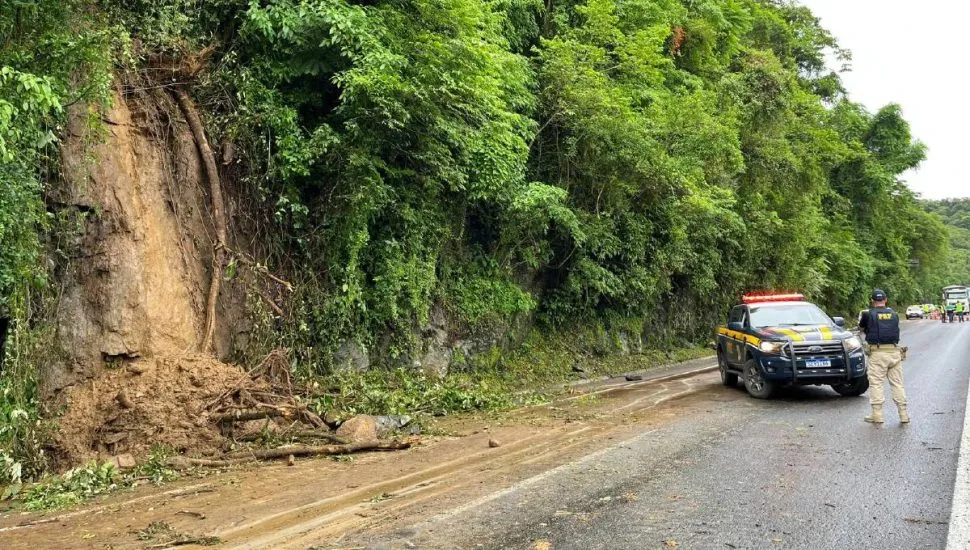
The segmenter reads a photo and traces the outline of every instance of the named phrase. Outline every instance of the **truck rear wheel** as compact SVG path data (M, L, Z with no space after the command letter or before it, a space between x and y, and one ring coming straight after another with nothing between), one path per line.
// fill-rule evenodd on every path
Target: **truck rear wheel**
M735 387L738 381L738 375L729 371L727 361L723 354L723 352L719 350L717 354L718 364L720 372L722 383L724 386Z

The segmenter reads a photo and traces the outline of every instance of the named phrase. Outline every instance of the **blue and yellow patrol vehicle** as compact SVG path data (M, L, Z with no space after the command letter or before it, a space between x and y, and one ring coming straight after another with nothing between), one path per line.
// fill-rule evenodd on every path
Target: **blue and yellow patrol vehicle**
M725 385L735 386L740 378L748 392L756 398L768 398L780 387L795 385L829 385L842 396L859 396L868 389L867 366L862 340L844 328L844 318L830 316L799 294L761 294L743 296L742 303L730 309L726 325L718 328L716 349L722 381Z

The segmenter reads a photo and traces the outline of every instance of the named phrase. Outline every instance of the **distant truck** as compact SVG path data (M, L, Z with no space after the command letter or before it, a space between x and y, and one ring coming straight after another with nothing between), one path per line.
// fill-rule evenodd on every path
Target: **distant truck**
M943 305L945 309L943 313L946 319L946 311L951 311L955 309L956 304L962 302L964 312L970 312L970 287L963 285L952 285L943 288L942 293Z

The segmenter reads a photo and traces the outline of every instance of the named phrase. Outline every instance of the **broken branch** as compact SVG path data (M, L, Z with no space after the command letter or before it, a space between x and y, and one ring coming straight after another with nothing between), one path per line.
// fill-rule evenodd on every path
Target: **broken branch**
M310 446L287 446L274 449L252 451L248 457L220 459L203 459L179 457L173 457L167 462L173 466L180 467L185 465L215 467L226 467L254 462L261 460L288 458L291 454L295 457L306 456L331 456L349 454L364 451L385 451L400 450L410 448L411 443L406 441L394 441L388 442L370 441L372 442L355 443L340 445Z

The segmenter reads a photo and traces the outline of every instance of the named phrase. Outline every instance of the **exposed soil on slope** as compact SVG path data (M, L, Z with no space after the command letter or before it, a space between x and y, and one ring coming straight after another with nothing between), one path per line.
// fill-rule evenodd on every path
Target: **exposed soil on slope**
M161 88L120 79L110 108L100 111L80 103L72 106L62 148L62 181L49 192L48 203L53 210L72 210L80 213L78 232L55 269L59 291L56 319L57 333L50 351L51 361L40 369L40 395L57 418L55 461L58 467L127 452L140 459L156 444L194 455L213 455L224 442L217 426L206 419L211 401L246 377L247 387L257 388L267 383L249 379L241 368L196 353L202 342L213 250L213 227L208 188L193 134L170 94ZM234 343L247 337L249 326L244 308L248 277L223 282L218 298L218 327L213 348L215 358L230 356Z

